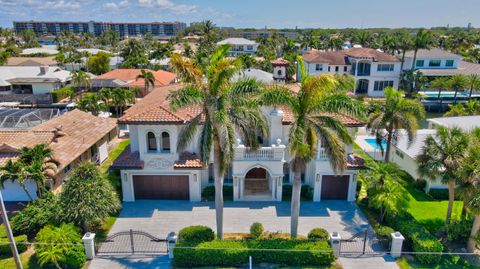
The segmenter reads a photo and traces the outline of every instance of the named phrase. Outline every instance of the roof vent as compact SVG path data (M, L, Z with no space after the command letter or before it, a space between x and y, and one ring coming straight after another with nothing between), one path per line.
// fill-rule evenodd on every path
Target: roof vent
M44 75L48 72L49 68L49 66L45 65L44 66L40 66L40 75Z

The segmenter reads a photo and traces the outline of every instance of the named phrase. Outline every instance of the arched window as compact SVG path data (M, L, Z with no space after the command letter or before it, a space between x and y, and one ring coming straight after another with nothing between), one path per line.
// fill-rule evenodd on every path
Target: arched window
M162 148L162 152L170 152L170 138L168 133L167 132L163 132L161 136L162 142L161 144Z
M155 134L152 132L148 132L147 135L147 145L148 151L157 151L157 143Z
M282 76L282 71L280 68L277 72L278 77L279 76Z

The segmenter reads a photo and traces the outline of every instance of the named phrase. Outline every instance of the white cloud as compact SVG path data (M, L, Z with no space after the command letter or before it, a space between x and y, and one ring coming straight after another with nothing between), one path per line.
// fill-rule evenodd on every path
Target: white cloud
M116 9L125 8L129 6L129 4L128 0L123 0L125 1L117 2L119 3L111 2L106 3L103 5L105 8Z
M143 6L160 8L161 9L169 10L179 14L182 14L193 13L197 11L197 6L193 5L177 4L170 0L138 0L138 3Z

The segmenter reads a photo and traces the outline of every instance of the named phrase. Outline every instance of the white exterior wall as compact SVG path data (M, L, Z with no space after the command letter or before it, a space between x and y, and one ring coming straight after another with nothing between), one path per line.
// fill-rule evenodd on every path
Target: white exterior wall
M27 83L32 85L32 93L35 94L44 94L51 93L53 90L58 88L56 84L54 83Z
M308 74L315 76L322 74L350 74L351 69L351 65L330 65L327 63L315 63L305 62L305 67L307 71ZM316 65L318 64L322 65L322 71L320 71L316 70ZM339 71L334 71L337 66L339 67ZM343 71L345 66L347 67L347 71ZM330 71L328 71L329 66L330 67Z

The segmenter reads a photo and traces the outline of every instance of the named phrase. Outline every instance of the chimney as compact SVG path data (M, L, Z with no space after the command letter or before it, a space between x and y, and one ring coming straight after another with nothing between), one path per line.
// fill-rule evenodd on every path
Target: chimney
M49 68L49 66L45 65L41 66L40 67L40 75L44 75L48 72Z

